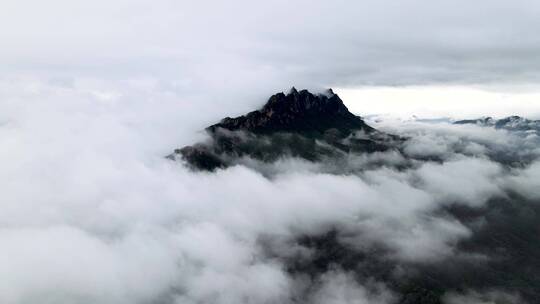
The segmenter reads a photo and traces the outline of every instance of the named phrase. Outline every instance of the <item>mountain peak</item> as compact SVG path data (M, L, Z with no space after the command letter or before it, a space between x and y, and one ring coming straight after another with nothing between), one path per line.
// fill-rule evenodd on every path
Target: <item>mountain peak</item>
M269 98L265 105L259 110L251 112L245 115L234 118L227 117L220 122L207 128L208 132L213 132L220 128L233 131L238 130L243 130L255 133L292 132L298 132L312 134L321 134L330 129L337 129L345 136L351 133L355 130L363 130L366 132L374 131L361 118L351 113L340 98L330 89L323 94L313 94L307 90L299 91L293 86L287 95L282 92L275 94Z
M289 91L288 95L294 94L298 94L298 93L297 89L293 86Z
M325 92L325 93L327 96L331 96L336 95L331 88L328 88Z
M299 91L293 87L288 94L281 92L270 97L265 105L260 109L235 118L228 117L206 129L210 136L209 141L178 149L168 157L175 160L179 156L195 169L210 170L226 167L242 161L243 157L265 162L273 162L285 156L300 158L310 161L319 161L330 158L338 162L350 153L369 153L396 148L404 140L400 137L378 131L368 125L359 117L349 112L337 94L330 90L322 94L313 94L306 90Z

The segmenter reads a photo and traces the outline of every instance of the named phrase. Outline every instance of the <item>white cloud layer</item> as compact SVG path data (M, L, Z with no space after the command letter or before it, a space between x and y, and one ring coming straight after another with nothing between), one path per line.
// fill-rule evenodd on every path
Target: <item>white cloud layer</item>
M474 142L505 146L512 134L458 126L404 128L403 133L418 132L413 145L430 145L440 134L448 144L429 151L434 156L443 156L441 164L419 162L405 172L392 169L396 163L391 155L362 159L360 163L381 162L389 166L375 167L358 175L331 175L316 167L307 169L295 160L284 160L288 169L274 169L271 180L249 167L239 166L214 173L195 173L162 157L179 143L197 140L193 135L199 123L213 114L191 115L198 112L183 111L184 103L171 102L167 94L153 87L145 91L138 84L109 98L95 92L91 85L83 83L67 88L51 83L3 81L0 87L2 96L1 125L0 182L3 186L0 240L0 302L5 303L132 303L284 303L294 296L294 278L290 277L282 260L269 257L259 242L263 236L291 241L300 235L322 233L334 226L348 233L342 242L360 250L380 245L388 250L387 259L394 261L432 263L457 255L455 244L473 232L456 218L432 213L442 206L455 203L473 207L482 207L488 198L502 194L501 189L515 189L537 199L537 162L506 179L501 167L483 156L484 149L468 147ZM346 274L330 273L323 280L314 297L337 303L348 303L358 298L371 303L391 303L394 298L384 287L363 286ZM406 153L419 154L411 147Z

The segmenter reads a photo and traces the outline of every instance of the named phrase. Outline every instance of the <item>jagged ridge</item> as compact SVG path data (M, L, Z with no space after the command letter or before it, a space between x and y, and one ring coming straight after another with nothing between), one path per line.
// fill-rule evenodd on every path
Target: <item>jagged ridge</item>
M486 117L482 118L465 120L460 120L453 123L456 124L473 124L481 126L489 127L493 127L497 129L504 129L512 131L533 131L540 132L540 120L532 120L518 116L510 116L498 120L491 117Z
M339 97L331 89L322 94L313 94L306 90L297 91L294 86L288 94L280 93L271 96L266 104L259 110L234 118L227 117L219 122L206 128L210 136L210 141L189 146L176 150L169 158L176 159L180 157L195 169L210 170L231 165L244 156L267 162L272 162L284 156L298 157L311 161L318 161L325 157L338 158L350 153L384 151L390 148L399 137L383 133L369 126L359 117L350 112Z
M327 129L335 129L341 132L344 136L348 135L355 130L363 130L371 133L374 129L370 127L359 117L349 112L348 108L344 105L341 99L330 89L324 94L313 94L306 90L297 91L294 86L287 95L282 92L271 96L262 109L251 112L246 115L234 118L227 117L220 122L209 127L208 130L212 132L219 128L230 130L244 130L259 134L267 134L277 132L298 132L307 133L315 135L324 133Z

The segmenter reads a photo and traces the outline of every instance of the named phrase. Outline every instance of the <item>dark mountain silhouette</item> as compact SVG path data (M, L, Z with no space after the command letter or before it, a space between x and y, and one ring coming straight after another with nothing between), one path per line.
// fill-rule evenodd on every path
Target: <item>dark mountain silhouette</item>
M369 126L359 117L349 112L348 108L344 105L341 99L330 89L324 94L313 94L305 90L298 91L293 87L288 94L280 93L271 96L266 104L259 110L251 112L246 115L234 118L227 117L218 123L207 128L213 133L216 129L221 128L233 131L238 130L244 130L259 134L269 134L277 132L293 132L314 135L321 135L327 130L332 129L336 129L343 135L347 135L356 130L362 130L368 133L375 131Z
M493 127L497 129L503 129L511 131L540 132L540 120L532 120L518 116L510 116L498 120L491 117L487 117L475 119L465 120L460 120L453 123L456 124L473 124L486 127Z
M401 139L396 136L383 133L369 126L359 117L350 112L339 97L331 89L322 94L313 94L306 90L298 91L293 87L288 94L280 93L273 95L261 109L235 118L226 117L218 123L207 127L206 130L210 137L209 141L178 149L169 157L174 159L181 158L195 169L210 170L231 165L238 159L245 156L264 161L270 162L284 156L298 157L311 161L317 161L327 157L341 157L348 153L384 151L394 147Z

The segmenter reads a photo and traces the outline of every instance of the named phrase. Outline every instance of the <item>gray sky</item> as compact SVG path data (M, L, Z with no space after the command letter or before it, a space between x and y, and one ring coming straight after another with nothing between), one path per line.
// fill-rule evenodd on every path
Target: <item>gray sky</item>
M506 94L539 91L540 41L537 31L540 26L540 4L535 0L425 1L414 0L314 1L174 1L168 0L146 1L79 1L57 0L49 1L3 0L0 9L0 65L0 80L20 81L35 80L49 84L71 87L90 82L105 95L148 88L161 92L166 91L192 103L195 96L215 113L202 120L206 123L225 115L239 114L262 104L270 94L295 86L315 89L330 87L346 89L405 86L449 86L453 88L474 87ZM345 101L360 114L379 114L381 108L397 115L417 98L404 98L401 93L380 96L349 94ZM508 98L505 104L486 114L497 116L528 112L540 116L540 103L532 103L526 112L519 106L520 98ZM439 101L420 102L415 115L450 115L463 112L448 109L441 97ZM464 101L459 92L456 102L467 109L475 95L467 96ZM365 98L373 98L378 106L365 102ZM471 111L464 116L478 115L483 111ZM396 99L408 99L401 102L396 107ZM445 91L437 97L449 96ZM423 112L426 105L433 110ZM420 94L418 99L431 98ZM498 95L486 100L502 98Z
M125 78L150 75L161 79L240 87L242 81L255 75L262 82L269 82L277 86L295 83L300 86L340 86L448 83L536 83L540 64L540 39L536 32L540 25L540 4L535 0L426 1L412 0L398 1L305 1L171 1L167 0L147 1L78 1L56 0L50 1L4 0L0 12L0 38L2 42L0 57L4 74L37 72L48 75Z

